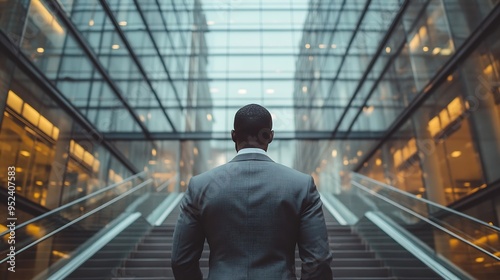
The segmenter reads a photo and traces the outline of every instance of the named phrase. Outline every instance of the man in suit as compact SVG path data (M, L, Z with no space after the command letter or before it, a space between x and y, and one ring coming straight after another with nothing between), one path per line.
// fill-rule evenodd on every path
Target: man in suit
M297 244L302 262L301 279L333 279L330 264L332 257L329 249L327 232L322 210L322 204L312 177L274 162L266 155L268 145L273 140L272 117L264 107L255 104L251 104L238 109L234 121L234 130L230 131L238 155L226 164L191 178L186 192L181 204L181 212L175 229L172 256L172 268L176 279L197 280L202 278L199 262L206 238L210 248L208 279L221 280L238 280L242 279L269 280L295 279L295 248Z

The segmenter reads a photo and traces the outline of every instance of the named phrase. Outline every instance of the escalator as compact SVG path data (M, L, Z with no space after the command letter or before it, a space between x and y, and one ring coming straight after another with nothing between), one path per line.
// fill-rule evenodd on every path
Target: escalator
M349 226L340 225L328 211L324 211L328 231L330 247L333 253L332 269L335 279L355 280L360 279L372 280L399 279L394 277L390 267L385 265L384 259L379 258L377 253ZM174 279L170 265L170 258L172 247L172 237L179 209L177 208L165 221L161 226L155 228L147 235L141 241L126 259L118 270L118 276L111 278L115 280L156 280L163 279L167 280ZM442 279L422 263L416 262L410 257L407 264L406 273L408 277L417 277L411 279ZM209 249L206 243L200 262L200 265L204 276L208 276L208 263ZM299 278L301 261L296 250L296 273ZM395 252L394 257L405 261L404 257L398 256L399 252ZM382 239L378 245L385 246ZM390 243L386 250L392 250Z
M475 231L494 239L493 234L498 239L499 229L418 198L413 198L402 192L360 175L353 174L351 192L335 195L323 193L322 198L330 245L333 255L332 268L335 279L354 280L411 279L491 279L500 274L497 243L480 244L467 230L473 222ZM172 238L179 211L178 206L183 194L158 192L164 188L155 186L146 174L138 174L106 188L100 193L92 194L21 224L18 231L34 226L43 228L44 235L28 241L16 256L18 274L6 273L6 258L0 261L1 279L68 279L83 280L100 279L145 280L174 279L170 265ZM81 203L86 203L101 196L100 205L71 217L66 225L55 224L48 227L48 221L55 220L60 221L61 217L75 214L74 209L82 209ZM208 263L209 249L206 243L200 262L204 276L208 276ZM296 251L296 273L299 278L301 261ZM453 227L458 222L462 228ZM3 239L9 232L2 232Z

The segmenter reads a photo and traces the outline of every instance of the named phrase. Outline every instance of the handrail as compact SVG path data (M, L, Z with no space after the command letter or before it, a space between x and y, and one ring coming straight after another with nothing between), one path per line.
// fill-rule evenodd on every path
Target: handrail
M88 199L108 190L123 184L142 175L146 174L146 171L142 171L123 180L123 181L115 183L99 190L80 198L70 202L66 204L56 208L41 215L33 218L27 221L16 226L16 230L34 222L65 209L70 207L80 202ZM10 229L0 233L0 236L4 236L10 232Z
M151 184L154 181L151 179L146 180L148 181L143 182L129 190L123 193L109 201L90 211L64 225L49 233L20 249L15 252L14 256L49 238L57 233L78 222L97 212L106 207L121 199L131 193L137 190L142 188L147 185ZM9 260L10 256L8 256L0 261L0 264L8 260Z
M403 191L382 182L380 182L366 176L354 172L352 173L354 176L358 176L371 182L399 193L403 195L420 201L424 203L429 204L436 207L460 216L464 218L468 219L499 232L500 232L500 228L477 219L450 208L446 207L442 205L428 200L423 198L420 198L416 196Z
M414 211L405 207L382 195L354 181L351 182L351 183L362 190L374 195L383 200L404 211L415 216L428 223L454 237L471 246L477 250L482 252L495 259L500 262L500 257L499 257L480 247L474 244L453 232L437 224L429 219Z

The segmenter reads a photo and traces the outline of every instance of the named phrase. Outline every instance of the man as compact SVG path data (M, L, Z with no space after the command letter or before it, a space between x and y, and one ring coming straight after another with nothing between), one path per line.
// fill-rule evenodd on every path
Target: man
M333 279L330 264L332 256L329 250L327 232L322 210L322 205L312 177L274 162L266 155L268 144L273 141L272 117L264 107L254 104L250 104L239 109L235 115L234 128L231 133L238 155L228 163L192 178L181 204L181 212L175 229L172 256L172 268L176 279L196 280L202 278L199 262L206 238L210 248L208 279L221 280L238 280L242 279L269 280L295 279L295 248L297 244L302 262L301 279Z

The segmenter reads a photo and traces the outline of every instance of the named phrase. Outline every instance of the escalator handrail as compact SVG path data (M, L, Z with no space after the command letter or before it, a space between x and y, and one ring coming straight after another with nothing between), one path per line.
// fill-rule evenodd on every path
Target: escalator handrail
M480 247L459 235L447 229L436 223L416 212L403 206L400 204L382 195L371 189L364 186L357 182L353 181L351 183L358 188L373 195L398 208L424 221L438 229L450 235L467 244L477 250L489 256L498 261L500 261L500 257L488 251L481 247Z
M25 226L35 222L44 218L60 211L68 208L76 204L89 199L101 193L121 185L138 177L146 174L146 171L142 171L125 179L124 180L110 185L104 188L98 190L92 193L63 205L45 213L39 216L33 218L16 226L16 230L17 230ZM10 230L7 230L1 233L0 232L0 237L10 233Z
M152 183L154 179L149 179L143 182L123 193L109 201L86 213L79 217L72 220L66 224L37 239L32 242L24 247L17 250L14 255L17 255L22 252L53 236L66 228L80 221L97 212L121 199L126 196ZM9 260L10 256L8 256L0 261L0 264L5 262L5 261Z
M452 213L466 219L482 225L491 229L495 231L500 232L500 228L470 216L463 213L434 202L428 200L423 198L420 198L414 195L396 188L387 184L378 181L358 173L353 172L352 174L372 182L382 187L399 193L412 199L414 199L441 209L442 210Z

